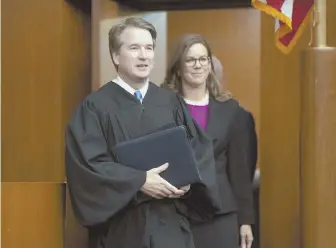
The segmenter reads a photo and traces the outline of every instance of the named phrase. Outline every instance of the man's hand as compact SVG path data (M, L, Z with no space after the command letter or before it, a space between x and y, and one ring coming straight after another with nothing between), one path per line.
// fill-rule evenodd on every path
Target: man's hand
M242 225L240 228L241 247L242 248L251 248L252 246L253 239L253 235L252 230L250 225Z
M185 186L180 187L180 190L183 190L184 192L183 196L185 194L190 190L190 185L187 185ZM183 195L180 194L172 194L174 195L170 195L169 198L179 198Z
M185 190L178 189L172 185L162 178L159 174L164 171L168 168L168 163L165 163L165 164L147 171L146 181L144 185L142 186L141 191L146 194L154 198L161 199L166 197L177 196L179 197L185 194Z
M190 184L185 186L184 186L180 188L181 190L185 191L185 193L189 191L190 189Z

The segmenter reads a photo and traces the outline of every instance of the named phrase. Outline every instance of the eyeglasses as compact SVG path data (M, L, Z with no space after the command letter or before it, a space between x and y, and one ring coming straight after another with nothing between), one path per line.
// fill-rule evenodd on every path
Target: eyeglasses
M189 58L185 60L185 62L186 66L190 67L194 67L196 64L198 60L200 62L198 63L202 66L208 66L210 61L210 58L206 56L204 56L197 59L195 58Z

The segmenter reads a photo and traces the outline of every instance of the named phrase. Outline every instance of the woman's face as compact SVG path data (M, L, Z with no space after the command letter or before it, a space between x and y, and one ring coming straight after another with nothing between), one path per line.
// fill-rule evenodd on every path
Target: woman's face
M182 76L183 82L193 87L197 87L201 85L206 85L206 80L211 70L211 64L206 47L202 44L198 43L191 46L187 52L182 66Z

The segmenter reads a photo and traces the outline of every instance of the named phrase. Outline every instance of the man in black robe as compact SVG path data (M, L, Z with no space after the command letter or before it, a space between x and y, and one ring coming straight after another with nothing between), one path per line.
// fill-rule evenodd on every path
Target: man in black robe
M219 207L212 142L193 122L182 100L174 93L159 87L148 81L149 75L152 69L156 36L155 28L144 19L131 17L110 29L109 36L109 47L112 60L118 73L118 77L87 97L76 110L70 121L66 130L66 175L73 209L80 223L88 228L90 248L194 248L193 240L189 227L188 219L195 221L207 221ZM190 185L178 189L159 176L169 165L165 164L146 172L137 170L118 163L111 151L116 144L154 132L172 124L185 126L190 137L197 164L203 183Z

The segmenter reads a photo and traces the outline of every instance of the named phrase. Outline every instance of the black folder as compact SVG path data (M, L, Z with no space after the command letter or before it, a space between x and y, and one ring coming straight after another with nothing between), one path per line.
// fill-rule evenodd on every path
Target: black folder
M118 144L111 149L118 162L126 166L129 166L139 170L147 171L151 169L159 166L165 163L169 163L168 169L160 174L163 178L173 185L179 187L195 183L201 182L200 174L196 165L195 157L188 138L186 130L183 126L179 126L163 130L134 139L123 142Z

